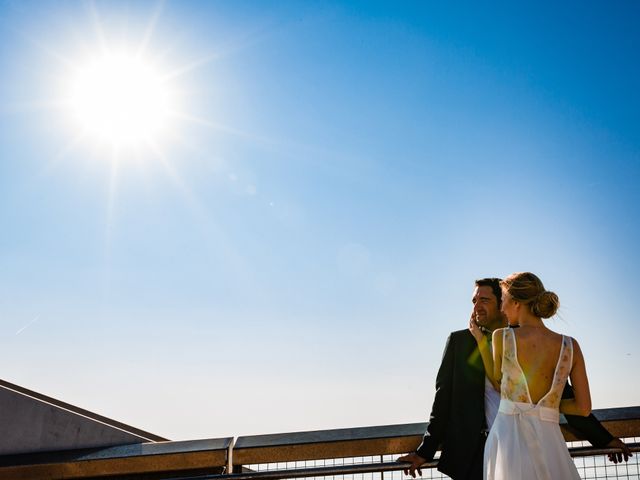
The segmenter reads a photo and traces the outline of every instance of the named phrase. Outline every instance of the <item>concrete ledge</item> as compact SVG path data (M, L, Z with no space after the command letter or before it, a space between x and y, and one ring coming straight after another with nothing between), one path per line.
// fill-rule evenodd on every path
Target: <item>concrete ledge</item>
M136 444L98 449L87 449L72 451L6 456L0 457L0 477L4 480L32 480L36 479L47 480L85 478L96 478L114 476L120 478L144 474L146 478L160 478L164 476L217 474L221 473L227 462L228 453L234 439L230 438Z

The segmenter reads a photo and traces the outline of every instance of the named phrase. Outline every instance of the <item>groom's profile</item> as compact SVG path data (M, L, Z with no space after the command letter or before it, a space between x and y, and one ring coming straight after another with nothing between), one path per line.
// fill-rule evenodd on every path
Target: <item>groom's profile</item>
M427 429L422 442L416 451L397 459L412 464L404 472L415 477L416 472L421 475L420 467L423 463L432 461L437 450L442 449L437 469L454 479L469 479L480 480L483 476L483 458L486 435L497 413L501 395L494 390L487 378L477 347L477 343L468 329L453 332L449 335L436 379L436 391ZM492 330L508 325L500 310L501 298L500 278L485 278L476 281L472 299L473 305L472 319L491 337ZM628 458L629 449L618 439L613 437L598 421L593 415L583 417L566 415L568 424L579 432L594 446L621 448L624 454L609 456L615 462ZM572 398L571 387L567 385L562 398Z

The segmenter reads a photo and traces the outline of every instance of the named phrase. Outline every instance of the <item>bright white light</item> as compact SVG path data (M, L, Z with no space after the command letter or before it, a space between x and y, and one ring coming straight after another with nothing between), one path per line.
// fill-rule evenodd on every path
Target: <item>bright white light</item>
M122 54L108 54L90 61L86 66L79 68L71 88L71 103L75 119L82 130L101 142L105 142L115 146L134 146L144 141L153 141L167 125L169 116L169 93L162 80L162 76L142 60L130 55Z

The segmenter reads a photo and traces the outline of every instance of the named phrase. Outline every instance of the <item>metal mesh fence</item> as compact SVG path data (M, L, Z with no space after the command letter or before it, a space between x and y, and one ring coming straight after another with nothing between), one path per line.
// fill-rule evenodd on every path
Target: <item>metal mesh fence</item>
M609 461L606 455L580 457L574 458L574 462L582 479L630 479L640 479L640 454L636 453L626 462L615 464ZM589 446L589 442L573 442L568 445L571 447ZM639 437L633 437L624 439L625 443L638 443Z
M349 465L368 464L391 462L395 461L400 455L379 455L377 456L354 457L288 462L251 465L245 466L250 470L258 472L262 472L287 469L302 469L322 467L337 467ZM338 475L319 477L310 477L314 479L335 480L401 480L405 478L413 479L407 477L400 471L392 472L378 472L344 475ZM445 476L434 468L426 468L422 470L422 479L445 479L450 477Z
M577 457L573 458L582 479L605 479L640 480L640 454L636 453L628 461L617 464L611 463L605 455ZM339 458L316 460L248 465L244 467L256 472L278 471L293 469L307 469L323 467L336 467L352 465L394 462L399 455L382 455L376 456ZM413 480L401 471L387 471L380 472L343 475L337 475L311 478L331 480ZM434 468L423 468L422 473L422 479L448 479L449 477L442 474ZM589 447L588 442L573 442L568 444L569 448L576 447ZM636 437L623 439L627 443L637 443L640 439Z

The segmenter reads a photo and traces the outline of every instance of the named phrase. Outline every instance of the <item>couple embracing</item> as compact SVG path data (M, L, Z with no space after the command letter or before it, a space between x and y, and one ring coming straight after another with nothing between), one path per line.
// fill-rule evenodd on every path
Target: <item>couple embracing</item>
M570 426L582 433L594 446L617 448L623 453L611 454L608 458L616 463L631 456L627 446L608 432L592 415L590 394L584 359L578 341L547 329L541 319L553 317L560 302L556 294L546 290L538 277L528 272L512 274L504 280L489 278L476 281L473 297L473 311L468 329L454 332L449 336L436 380L436 392L427 430L422 443L415 452L397 459L412 464L404 471L415 477L422 464L432 460L439 445L442 451L438 466L439 470L455 479L525 480L580 479L568 451L559 426L559 414L564 413Z

